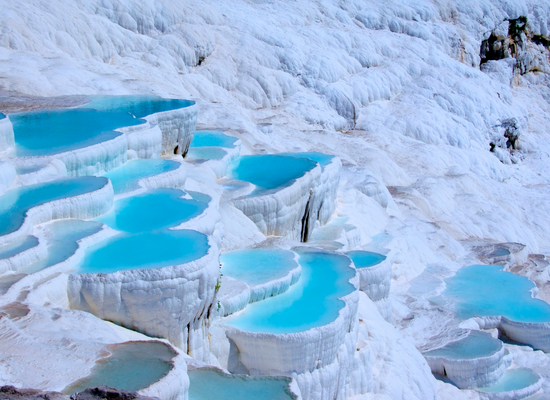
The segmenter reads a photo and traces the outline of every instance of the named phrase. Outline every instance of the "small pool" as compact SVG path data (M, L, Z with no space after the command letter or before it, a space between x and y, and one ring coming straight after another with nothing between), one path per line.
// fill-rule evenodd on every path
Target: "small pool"
M0 197L0 236L9 234L18 230L23 224L27 211L32 208L55 200L59 200L65 198L73 197L98 190L107 184L107 179L102 177L97 177L90 176L76 178L59 180L16 188L8 191Z
M264 189L269 190L291 185L297 179L303 176L309 171L316 167L317 163L309 159L277 155L251 155L249 156L242 156L230 164L229 175L231 178L252 183L260 189Z
M216 147L233 148L235 147L235 143L238 139L234 137L227 135L220 131L204 130L197 130L194 134L193 139L190 145L190 148L197 147Z
M96 219L114 229L125 232L134 233L143 232L174 227L203 213L208 206L208 202L182 198L186 193L178 189L159 188L137 195L120 199L115 201L113 209L108 213Z
M348 257L331 253L324 252L320 251L299 251L299 260L302 270L300 280L287 291L275 297L271 297L259 302L249 304L245 309L236 316L228 318L228 324L244 331L280 334L301 332L309 329L326 325L337 318L339 310L343 308L345 304L340 298L353 292L356 288L348 281L355 276L355 272Z
M472 359L490 356L491 355L499 351L502 347L502 342L499 340L494 338L488 333L476 331L472 331L464 338L450 343L440 348L423 353L424 356L433 357L441 357L458 360L463 359Z
M86 221L74 219L51 222L46 228L52 235L46 238L48 255L47 257L24 268L21 272L30 274L60 263L66 260L75 254L79 246L78 241L84 238L99 232L102 228L102 224L94 221Z
M141 269L152 269L183 264L196 260L207 254L209 248L208 237L202 233L191 230L163 230L161 231L137 233L138 234L121 233L88 248L83 259L80 264L77 273L112 273L124 270Z
M455 310L460 318L466 319L476 316L503 316L513 321L531 323L550 322L550 305L544 301L532 297L531 290L536 286L528 278L504 271L501 265L472 265L460 269L453 277L446 279L447 288L442 295L455 301Z
M365 251L351 251L347 253L347 254L355 264L356 268L366 268L374 266L380 263L386 259L386 256L377 253Z
M6 115L2 113L0 113L0 120L4 119L5 117L6 119Z
M508 369L497 383L491 386L477 389L477 390L490 393L507 392L523 389L537 383L541 377L532 370L525 368L520 368L518 369Z
M36 172L45 167L44 166L43 164L35 164L37 165L17 166L15 168L16 172L19 176L20 175L28 174Z
M39 242L38 238L31 235L27 235L14 241L10 243L0 247L0 260L8 259L22 252L34 247L38 246Z
M287 276L290 272L298 267L298 263L295 260L295 253L289 251L274 249L247 249L243 250L237 250L222 254L220 258L222 265L222 273L226 276L245 282L252 286L260 285Z
M122 127L143 124L145 120L135 118L126 112L108 112L85 108L38 111L19 113L9 115L13 125L16 148L17 157L36 156L46 156L86 147L113 139L123 133L114 130Z
M149 115L162 112L185 108L195 104L195 102L190 100L174 99L167 99L156 96L144 95L126 95L124 96L89 96L91 101L82 107L97 109L95 110L110 112L123 112L131 115L137 118L143 118Z
M299 152L297 153L281 153L280 155L288 156L292 157L309 159L316 162L320 164L321 168L324 170L325 167L331 163L335 156L322 153L318 152Z
M502 248L498 248L492 252L487 256L492 257L499 257L506 256L510 255L510 251L508 249Z
M216 147L190 147L186 157L197 160L220 160L228 154L224 149Z
M239 375L228 375L214 369L204 369L188 370L190 382L189 395L189 400L235 400L239 399L290 400L297 398L289 391L289 386L291 382L290 378L262 377L254 377Z
M148 341L141 342L130 342L105 346L106 350L111 354L106 358L97 361L89 376L81 379L61 391L66 394L71 394L85 390L86 388L104 386L121 390L135 392L146 388L166 376L173 368L172 360L177 354L168 346L162 342Z
M160 159L136 159L127 162L122 166L103 175L111 180L115 194L130 192L139 189L140 187L138 183L142 179L178 169L182 165L175 161Z

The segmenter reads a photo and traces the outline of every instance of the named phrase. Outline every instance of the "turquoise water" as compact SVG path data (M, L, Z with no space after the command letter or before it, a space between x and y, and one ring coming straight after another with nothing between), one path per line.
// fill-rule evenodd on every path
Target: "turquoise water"
M228 153L224 149L215 147L190 147L187 156L189 158L197 160L218 160L223 158Z
M235 143L238 139L234 137L226 135L222 131L201 130L197 130L194 134L193 139L190 145L191 148L196 147L216 147L233 148L235 147Z
M507 370L499 381L495 384L489 387L478 388L478 390L486 392L493 393L512 391L522 389L535 384L540 378L534 371L524 368L517 369L511 369Z
M230 166L229 174L234 179L249 182L255 185L259 188L268 190L290 185L297 179L303 176L307 172L315 168L316 162L308 159L277 155L252 155L248 156L243 156L234 161Z
M107 112L84 108L76 108L78 109L37 111L13 114L10 116L13 126L16 145L16 155L20 157L27 156L42 156L55 154L86 147L112 139L122 134L113 130L117 128L142 124L145 120L137 119L126 112Z
M271 400L291 400L297 398L291 394L288 387L291 381L289 378L277 378L271 377L257 378L239 375L228 375L213 369L197 369L188 371L190 381L189 396L189 400L250 400L254 399Z
M111 273L123 270L140 269L151 269L183 264L199 259L206 254L209 248L207 235L191 230L161 230L163 231L147 232L135 234L122 233L101 242L87 249L84 258L79 266L78 273Z
M356 268L364 268L371 267L375 265L379 264L386 259L386 256L376 253L365 251L351 251L347 253L347 254L355 264Z
M443 347L424 353L424 356L443 357L450 359L471 359L490 356L498 351L502 348L502 342L492 337L490 334L477 331L471 331L468 336L460 340L448 344Z
M324 167L331 163L335 156L322 153L318 152L299 152L297 153L280 153L280 155L288 156L292 157L309 159L316 162L320 164L321 167L324 171Z
M550 322L550 305L544 301L532 297L530 290L536 286L528 278L504 271L502 266L496 265L472 265L460 269L455 276L446 279L447 288L442 294L456 301L455 310L460 318L466 319L476 316L503 316L513 321L534 323L543 322Z
M126 96L90 96L90 102L83 107L96 109L100 111L115 112L122 112L130 114L136 118L143 118L151 114L178 109L184 108L195 104L195 102L190 100L172 99L165 99L157 96L141 95L130 95Z
M70 179L64 179L43 183L21 187L7 191L4 195L0 196L0 236L9 234L18 230L21 226L24 220L26 212L31 208L49 202L65 198L72 197L97 190L103 187L107 182L107 178L90 176Z
M112 388L134 392L144 389L166 376L173 367L172 359L177 355L169 346L160 342L132 342L110 345L106 349L112 354L108 357L98 361L91 371L89 376L79 380L64 389L62 393L69 394L79 392L91 387L106 386Z
M291 271L298 267L294 253L290 251L271 249L246 249L228 252L221 255L220 260L222 264L222 273L226 276L243 281L252 286L261 284L285 277Z
M510 255L510 251L506 249L502 248L499 248L497 249L488 255L491 257L497 257Z
M0 114L0 120L4 119L6 116L5 114L1 113Z
M36 247L39 243L38 238L31 235L27 235L8 244L0 247L0 260L7 259L12 257L18 254L31 248Z
M23 269L22 272L29 273L33 273L65 261L70 257L75 254L78 248L78 241L84 238L92 235L98 232L102 229L102 224L94 221L86 221L74 219L68 219L54 222L48 225L47 229L52 233L52 236L47 238L47 248L48 254L46 258L32 264Z
M300 280L287 291L275 297L271 297L259 302L249 304L238 316L228 318L229 324L244 331L280 334L287 333L294 333L325 325L335 320L339 311L345 304L340 298L354 291L354 286L348 281L355 275L355 271L351 266L350 259L344 256L320 251L299 251L299 262L302 268Z
M137 195L120 199L115 201L113 209L108 213L96 219L112 228L121 231L131 233L143 232L167 228L176 227L182 223L202 214L207 207L208 203L191 199L184 199L185 192L177 189L159 188Z
M161 159L136 159L127 162L122 166L103 175L111 180L115 194L118 194L139 189L139 180L167 172L175 170L180 167L180 163L174 161Z
M31 173L36 172L43 168L45 166L43 165L30 165L28 166L16 166L15 168L16 172L18 175L22 175Z

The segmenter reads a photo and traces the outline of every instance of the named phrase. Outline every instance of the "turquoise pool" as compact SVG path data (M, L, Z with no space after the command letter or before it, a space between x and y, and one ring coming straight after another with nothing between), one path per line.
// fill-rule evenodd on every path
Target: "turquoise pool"
M498 351L502 348L502 343L500 340L493 338L490 334L477 331L472 331L464 338L450 343L440 348L426 352L423 356L442 357L449 359L471 359L490 356Z
M535 323L550 322L550 305L544 301L532 297L531 290L536 286L528 278L504 271L501 265L472 265L460 269L453 277L446 279L447 288L442 294L454 301L457 315L461 318L466 319L476 316L503 316L513 321Z
M190 145L191 148L196 147L216 147L233 148L235 147L235 143L238 139L234 137L227 135L220 131L204 130L197 130L194 134L193 139Z
M152 269L159 268L187 263L200 258L207 254L209 247L207 235L191 230L163 230L152 232L146 232L135 234L121 233L99 243L87 249L84 257L79 266L77 273L112 273L124 270L141 269Z
M136 159L127 162L122 166L103 175L111 180L115 194L118 194L133 191L139 189L139 180L171 171L175 170L181 166L181 164L175 161L160 159Z
M351 251L347 253L347 254L355 264L356 268L366 268L374 266L380 263L386 259L386 256L376 253L365 251Z
M238 375L229 375L213 369L197 369L188 371L190 381L189 396L189 400L235 400L240 399L245 400L249 399L278 400L291 400L297 398L289 391L290 378L261 377L253 377Z
M97 109L96 110L108 112L123 112L131 115L137 118L143 118L151 114L185 108L195 104L195 102L190 100L174 99L165 99L157 96L143 95L127 95L123 96L90 96L90 102L82 107Z
M74 255L78 248L78 241L84 238L99 232L102 228L102 224L94 221L86 221L74 219L70 219L53 222L46 227L53 235L47 238L47 248L48 254L46 258L32 264L20 271L30 274L60 263L66 260L73 255Z
M86 147L110 140L123 134L114 130L118 128L145 123L145 120L135 118L126 112L108 112L85 108L76 109L36 111L9 115L13 125L16 148L16 155L20 157L31 156L43 156L55 154Z
M39 244L39 240L35 236L27 235L10 243L0 247L0 260L7 259L12 257L18 254L31 248L35 247Z
M225 253L220 256L220 260L222 264L222 273L226 276L245 282L252 286L260 285L287 276L290 272L298 267L298 263L295 260L295 253L289 251L274 249L246 249L244 250L237 250Z
M163 343L151 341L130 342L106 346L111 355L109 357L99 360L93 368L89 376L81 379L64 389L62 393L69 394L79 392L91 387L96 387L104 385L108 387L134 392L144 389L166 376L173 367L172 359L177 355L170 347Z
M277 155L251 155L249 156L243 156L231 163L229 170L229 175L231 178L252 183L261 189L270 190L290 185L297 179L303 176L309 171L316 167L317 163L309 159Z
M335 320L339 311L345 304L340 298L353 292L356 288L348 281L355 276L355 269L351 267L351 262L346 256L320 251L299 251L299 260L302 270L299 281L282 294L249 305L236 316L227 318L229 324L244 331L280 334L301 332L313 328L323 326Z
M495 393L519 390L535 384L540 378L534 371L524 368L517 369L511 369L507 370L498 382L492 386L480 388L477 390L490 393Z
M184 199L185 192L178 189L161 188L156 189L137 195L120 199L115 201L113 209L108 213L96 219L114 229L125 232L134 233L150 231L175 227L203 213L208 206L207 202L200 201L193 199Z
M280 155L285 156L308 159L316 162L320 164L321 168L324 170L325 167L331 163L335 156L318 152L298 152L296 153L280 153Z
M226 156L227 152L224 149L216 147L190 147L186 157L197 160L219 160Z
M64 179L16 188L8 191L0 197L0 236L9 234L16 231L22 226L27 211L32 208L53 201L76 196L95 191L105 186L107 182L107 178L90 176L68 179Z

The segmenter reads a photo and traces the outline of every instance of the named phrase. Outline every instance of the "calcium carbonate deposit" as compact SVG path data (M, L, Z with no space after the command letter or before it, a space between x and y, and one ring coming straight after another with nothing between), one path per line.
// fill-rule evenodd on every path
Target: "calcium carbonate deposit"
M401 400L550 399L550 7L550 0L195 0L0 0L0 396L37 396L66 399L117 390L132 398L171 400Z

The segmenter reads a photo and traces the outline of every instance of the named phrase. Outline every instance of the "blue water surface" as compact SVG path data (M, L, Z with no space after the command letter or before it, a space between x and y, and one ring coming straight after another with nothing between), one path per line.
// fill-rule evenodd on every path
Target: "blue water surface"
M514 321L535 323L550 322L550 305L542 300L531 297L531 290L536 286L528 278L504 271L501 265L472 265L460 269L453 277L446 279L447 288L442 295L452 299L456 302L455 309L459 318L466 319L476 316L503 316Z
M240 157L231 164L229 170L229 176L234 179L249 182L257 186L258 188L270 190L290 185L296 180L315 167L317 163L309 159L277 155L251 155Z
M349 281L355 274L355 270L346 256L320 251L299 251L299 260L302 270L300 280L285 293L249 305L236 316L227 318L229 324L244 331L272 333L278 334L299 332L328 324L336 319L339 311L345 304L340 298L353 292L355 288Z
M235 147L235 143L238 139L234 137L227 135L220 131L204 130L196 130L194 134L193 139L190 145L191 148L196 147L216 147L233 148Z
M299 158L303 158L311 160L316 162L320 164L321 168L324 170L325 167L331 163L335 156L318 152L298 152L296 153L280 153L280 155L289 156Z
M190 147L186 157L197 160L219 160L223 158L227 153L223 148L213 147Z
M374 266L380 263L386 259L386 256L376 253L365 251L351 251L346 254L352 259L357 269L358 268L366 268Z
M263 377L252 377L240 375L228 375L216 370L203 368L205 369L199 369L189 370L188 373L190 381L189 394L189 400L235 400L239 399L290 400L297 398L290 393L289 386L291 382L289 378Z
M188 107L196 103L190 100L174 99L167 99L156 96L146 95L124 95L122 96L89 96L91 101L82 107L97 109L95 110L110 112L123 112L131 115L137 118L143 118L149 115L161 112L169 111Z
M490 356L498 351L502 348L502 342L499 340L494 338L488 333L476 331L472 331L464 338L450 343L440 348L423 353L425 356L440 357L444 357L448 359L471 359Z
M0 197L0 236L8 234L18 230L23 223L27 211L32 208L52 201L76 196L95 191L103 187L107 184L107 178L88 176L84 177L57 180L43 183L20 187L8 191Z
M98 361L91 371L90 375L75 382L62 391L66 394L71 394L85 390L86 388L103 386L133 392L141 390L153 384L168 374L173 367L172 359L177 355L170 347L163 343L154 341L138 341L109 345L106 349L112 354L108 357Z
M137 159L129 161L122 166L103 175L111 180L115 194L119 194L136 190L139 188L138 180L175 170L181 166L181 164L175 161L160 159Z
M484 392L495 393L513 391L522 389L530 386L536 383L541 378L533 371L526 368L520 368L516 369L508 369L495 385L487 387L477 389Z
M207 207L208 203L192 199L186 199L181 197L186 193L178 189L164 188L158 188L141 194L120 199L115 201L112 211L96 219L112 228L123 232L136 233L168 228L176 227L182 223L202 214Z
M30 235L26 235L10 243L0 247L0 260L7 259L12 257L22 252L34 247L38 246L39 242L35 236Z
M245 249L243 250L237 250L225 253L220 256L220 260L222 264L222 273L226 276L245 282L252 286L258 285L285 277L293 270L297 268L298 264L295 260L295 253L290 251L275 249Z

